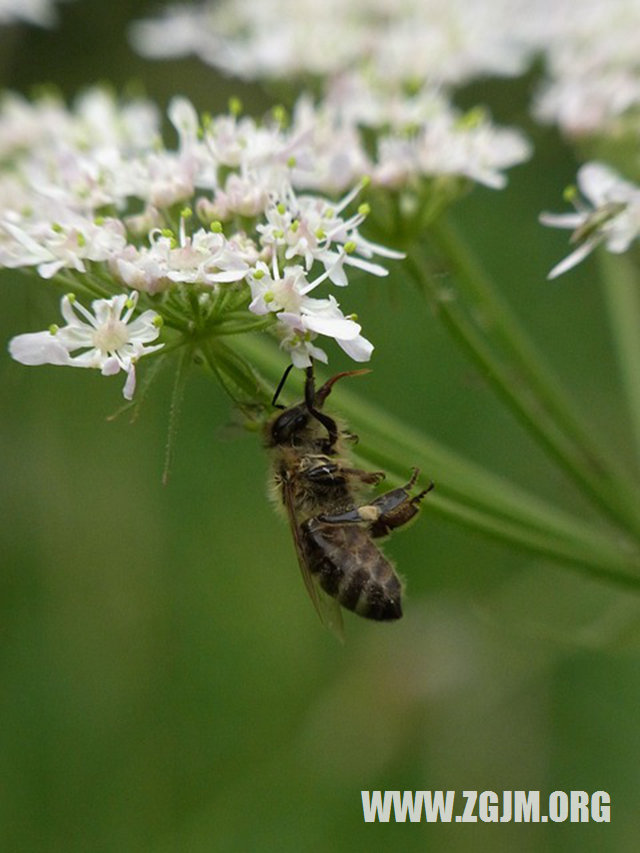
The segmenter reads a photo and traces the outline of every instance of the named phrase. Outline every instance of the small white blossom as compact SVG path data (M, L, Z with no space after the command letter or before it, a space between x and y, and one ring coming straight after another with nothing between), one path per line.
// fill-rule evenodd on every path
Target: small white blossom
M295 104L292 119L292 131L300 142L296 150L295 159L291 169L291 178L293 185L307 190L328 192L332 194L340 194L357 184L364 175L371 175L373 162L366 150L360 127L372 123L360 120L353 113L355 106L363 104L364 92L349 92L339 99L336 93L327 96L316 106L309 97L303 94ZM347 104L352 111L347 115Z
M312 357L326 363L327 359L325 352L313 344L318 328L322 328L322 334L334 337L339 346L353 359L363 363L370 359L373 351L373 345L359 333L360 325L344 317L332 297L327 300L312 300L316 304L314 314L299 314L283 312L279 315L281 342L281 346L290 352L294 366L302 368L310 366ZM344 333L348 337L339 337Z
M585 71L558 75L557 79L547 84L538 94L534 103L534 115L545 124L557 124L568 137L580 137L604 131L629 110L640 103L640 72L623 68L605 72L599 69L591 73Z
M255 217L264 212L270 198L270 188L268 184L263 184L250 175L243 176L232 172L227 178L223 188L217 190L212 204L211 211L215 218L223 222L230 220L237 216L246 217Z
M286 261L301 257L308 272L316 261L323 265L330 280L338 286L345 286L349 283L343 266L353 266L375 276L385 276L389 273L384 267L369 260L375 254L396 259L403 258L404 254L368 241L359 234L358 229L365 219L369 209L365 206L352 216L345 219L340 214L353 200L361 187L356 188L336 203L331 203L318 196L296 195L292 189L287 193L286 200L272 203L265 212L266 223L257 227L262 245L272 250L283 249Z
M54 326L48 331L18 335L9 342L9 351L14 359L25 365L55 364L100 369L103 375L112 375L122 370L128 374L122 394L127 399L131 399L135 389L135 365L138 359L160 349L164 344L150 346L146 345L158 337L160 329L159 316L150 310L144 312L131 322L138 296L135 292L129 296L121 294L108 299L95 300L92 304L92 313L85 308L69 295L63 297L60 310L67 324L60 328ZM72 355L76 350L83 350L80 354Z
M584 165L578 172L577 181L582 198L575 197L575 212L563 214L542 213L540 217L541 223L553 227L568 228L572 230L571 242L577 244L577 248L551 270L548 277L555 278L575 266L586 257L601 243L605 243L608 250L614 253L623 253L640 233L640 187L624 180L613 170L604 164L593 162Z
M0 219L0 263L7 267L36 266L40 276L49 279L62 269L67 268L82 272L86 271L85 261L103 261L124 248L126 242L123 225L116 219L105 219L99 223L90 221L71 213L62 214L60 219L53 222L24 222L8 213L4 219Z
M445 109L425 122L412 133L400 133L385 135L380 139L378 163L372 175L373 182L397 187L419 176L434 177L441 175L466 178L494 189L502 189L506 184L505 170L528 159L531 154L531 145L518 130L495 127L482 112L474 111L466 116L457 115L452 109Z
M329 277L326 272L309 283L303 266L286 266L280 275L274 259L273 270L269 269L263 262L259 262L248 278L253 298L249 308L256 314L274 313L279 323L284 347L292 353L296 366L308 366L313 340L317 334L334 338L340 347L357 361L367 361L370 357L374 346L360 335L361 327L354 319L345 316L332 294L322 300L307 295Z

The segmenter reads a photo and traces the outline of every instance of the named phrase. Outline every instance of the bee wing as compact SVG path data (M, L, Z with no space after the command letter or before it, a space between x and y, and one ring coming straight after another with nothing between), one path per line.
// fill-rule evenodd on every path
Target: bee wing
M293 536L297 556L303 579L308 593L322 623L334 633L340 641L344 643L344 628L341 610L339 603L324 592L319 585L310 571L304 552L299 525L295 512L289 484L284 483L284 500Z

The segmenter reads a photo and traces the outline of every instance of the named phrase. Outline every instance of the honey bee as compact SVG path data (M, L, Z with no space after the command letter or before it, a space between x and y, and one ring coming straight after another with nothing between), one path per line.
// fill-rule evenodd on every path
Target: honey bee
M266 444L273 456L273 497L284 508L290 524L300 567L307 590L322 621L342 637L342 618L339 605L366 618L381 621L396 620L402 616L402 584L392 565L374 541L407 523L418 513L420 503L433 484L411 497L419 472L415 468L407 484L366 500L364 494L385 477L384 472L363 470L350 466L344 443L358 439L337 424L322 408L334 385L341 378L368 372L350 371L337 374L316 390L313 369L307 367L304 400L289 408L283 408L266 424ZM274 396L274 405L286 377L286 373Z

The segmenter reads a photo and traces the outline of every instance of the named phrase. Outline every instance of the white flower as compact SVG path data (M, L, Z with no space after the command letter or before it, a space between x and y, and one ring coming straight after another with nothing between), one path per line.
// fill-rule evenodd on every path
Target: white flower
M166 236L159 232L153 232L151 236L151 246L138 248L130 245L120 253L115 253L110 260L111 269L126 286L153 293L162 290L178 282L211 286L217 283L239 282L246 274L249 268L241 253L222 235L200 229L189 237L182 235L181 243L176 244L174 236Z
M325 352L312 344L317 334L333 337L341 348L353 359L360 362L369 361L373 351L373 345L360 334L360 325L342 314L334 298L330 296L327 300L311 299L306 304L304 313L281 312L278 317L282 339L281 345L291 353L293 363L297 367L309 367L311 357L327 362L327 358Z
M138 359L160 349L163 345L146 346L157 338L160 330L159 316L153 310L147 310L130 323L139 295L134 292L129 296L121 294L108 299L95 300L92 304L93 314L77 302L73 296L63 296L60 309L67 324L60 328L54 326L48 331L18 335L9 342L9 351L14 359L26 365L56 364L100 369L103 375L112 375L123 369L127 374L123 394L126 399L131 399L135 389L135 365ZM71 355L75 350L84 350L79 354Z
M494 189L503 189L507 182L504 170L525 161L531 154L531 147L522 133L513 129L496 127L481 110L460 116L451 108L443 108L440 112L427 119L410 134L398 132L383 136L380 141L378 163L371 177L375 183L394 186L405 183L418 176L434 177L441 175L467 178Z
M375 254L394 259L404 258L404 254L368 241L359 234L358 228L364 221L368 212L366 205L351 217L345 219L340 215L362 188L358 185L340 200L333 204L318 196L303 195L297 196L291 187L286 196L286 200L271 204L265 212L266 223L257 225L261 244L272 249L283 248L285 260L290 261L298 257L304 261L305 268L308 272L315 262L322 264L329 279L338 286L345 286L349 283L343 266L354 266L372 275L385 276L389 273L384 267L369 260Z
M328 192L332 195L344 192L352 187L372 171L372 162L366 151L357 118L353 113L356 106L362 104L360 91L348 91L343 102L337 103L337 94L332 100L330 96L316 106L308 96L302 95L295 104L292 120L292 132L298 140L294 163L291 170L291 180L294 187L307 190ZM348 118L341 108L348 103L351 112Z
M593 162L581 166L577 178L578 187L586 203L579 197L575 198L576 212L564 214L541 213L540 218L542 224L554 227L569 228L573 231L570 241L578 247L551 270L548 277L552 279L571 269L591 253L598 244L604 242L608 250L614 253L623 253L640 233L640 187L624 180L613 170L601 163Z
M578 137L605 131L614 121L632 107L640 103L640 76L636 70L623 68L607 71L597 70L591 73L583 72L567 73L548 83L537 95L533 108L536 118L545 124L557 124L569 137Z
M7 267L36 266L41 277L50 278L65 267L81 272L86 272L85 260L104 261L125 247L124 228L120 221L111 218L96 222L70 212L59 210L60 216L53 221L21 221L20 217L7 213L4 219L0 219L0 263Z
M216 191L211 211L215 218L221 221L227 221L236 216L247 217L256 217L264 211L269 199L270 189L268 185L262 184L253 176L242 176L236 173L232 173L226 177L224 188Z
M285 267L281 277L278 271L277 264L274 260L274 274L264 262L260 261L247 277L250 286L253 299L249 306L250 310L259 315L286 310L292 312L298 312L308 285L304 269L300 266Z
M326 272L309 283L303 266L286 266L280 276L275 259L272 271L263 262L259 262L248 278L253 298L249 309L259 315L275 313L279 323L283 346L290 351L295 366L309 366L311 356L326 361L326 354L314 355L312 341L318 334L334 338L340 347L356 361L368 361L374 346L360 334L362 328L353 318L345 317L333 295L320 299L306 295L329 276Z

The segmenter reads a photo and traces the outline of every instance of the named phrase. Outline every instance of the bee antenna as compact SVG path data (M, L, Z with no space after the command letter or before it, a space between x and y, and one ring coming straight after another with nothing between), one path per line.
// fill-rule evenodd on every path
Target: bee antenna
M322 386L319 392L315 393L315 383L313 365L306 369L305 396L305 403L310 415L314 417L327 429L329 436L329 445L331 448L336 444L338 437L338 431L336 423L333 419L316 408L316 403L322 405L330 389L322 396L318 399L321 393L328 383Z
M365 368L356 370L342 372L335 375L325 382L323 386L315 393L315 403L321 407L329 394L330 394L334 384L343 377L363 375L371 372L370 369Z
M280 394L293 367L292 363L288 365L283 374L274 393L271 403L272 406L276 408L282 409L286 408L282 404L278 404L277 401Z

